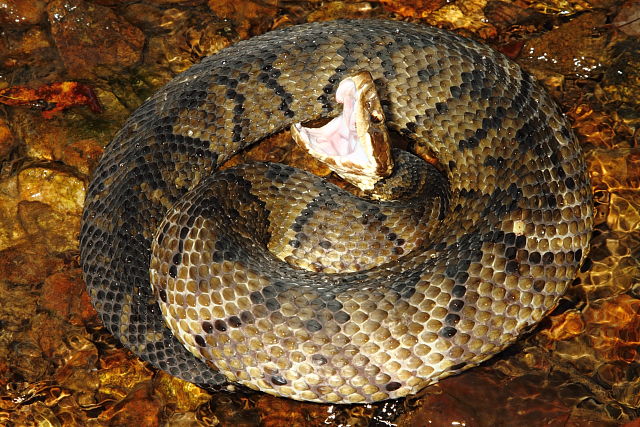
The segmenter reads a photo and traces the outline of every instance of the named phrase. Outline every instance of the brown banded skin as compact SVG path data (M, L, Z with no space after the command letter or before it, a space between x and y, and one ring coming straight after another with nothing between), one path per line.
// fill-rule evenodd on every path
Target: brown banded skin
M573 279L587 251L592 224L592 198L581 150L562 114L538 84L507 59L484 46L442 30L400 22L362 20L315 23L272 32L229 47L184 72L144 103L130 118L105 151L88 191L81 235L81 260L90 296L108 329L141 358L185 380L213 388L231 380L269 393L304 400L345 403L374 401L404 396L483 361L512 343L523 330L539 321L552 308ZM274 229L269 220L272 210L292 220L292 226L275 245L290 252L298 245L313 255L341 244L337 240L308 245L307 230L330 221L335 230L353 229L359 235L384 236L396 246L398 233L383 228L390 219L385 206L356 203L341 215L327 213L335 203L333 190L284 166L260 166L272 181L262 189L239 168L207 179L225 160L243 148L294 123L338 115L334 97L338 82L364 69L372 74L389 128L433 152L445 170L447 202L436 194L428 195L425 209L411 205L420 221L393 224L427 230L420 243L379 266L337 274L315 264L318 273L297 269L275 258L265 247ZM295 175L296 185L321 187L318 197L286 205L268 200L268 192L280 192ZM171 262L153 265L161 278L157 297L148 281L153 238L159 251L171 252ZM174 213L173 205L200 183L205 190L215 180L215 197L188 195L185 213ZM218 211L230 217L237 232L211 236ZM358 250L363 263L368 260L355 238L341 241L347 255ZM179 333L184 346L164 322L158 299L169 317L168 324ZM169 210L167 230L157 228ZM435 209L438 213L426 222L422 215Z

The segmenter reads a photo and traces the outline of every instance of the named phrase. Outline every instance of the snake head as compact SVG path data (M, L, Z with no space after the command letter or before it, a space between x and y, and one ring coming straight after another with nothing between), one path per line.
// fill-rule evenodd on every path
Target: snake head
M324 163L346 181L365 191L371 190L377 182L389 176L393 169L390 141L385 121L385 116L371 74L365 70L341 80L336 91L336 101L343 105L342 113L320 128L305 127L300 123L293 124L291 128L292 136L296 142L313 156Z

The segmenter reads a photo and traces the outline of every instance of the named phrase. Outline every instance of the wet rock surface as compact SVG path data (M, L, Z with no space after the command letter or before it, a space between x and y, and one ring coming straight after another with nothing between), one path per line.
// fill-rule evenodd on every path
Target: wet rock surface
M110 8L79 0L52 0L47 7L47 13L53 39L69 74L74 77L89 77L93 74L102 72L107 73L116 72L135 64L140 60L144 43L144 35L141 30L119 16ZM101 69L106 66L106 70Z
M640 208L640 141L638 2L531 1L528 8L502 1L340 2L223 2L215 0L157 0L141 2L102 0L0 0L0 91L20 86L35 89L58 82L78 81L91 88L102 113L83 102L55 110L57 100L44 91L23 104L0 99L0 361L0 425L268 425L456 425L479 426L502 425L637 425L640 414ZM201 58L239 40L278 27L310 21L361 16L413 20L451 29L491 45L512 57L543 82L569 116L585 150L597 203L597 227L587 265L553 314L513 346L481 366L428 388L418 396L374 405L335 406L301 403L245 391L212 393L151 369L125 350L102 328L86 295L78 262L77 236L85 188L103 148L130 113L157 88ZM294 149L287 133L269 139L231 162L255 159L282 161L326 175L327 171Z

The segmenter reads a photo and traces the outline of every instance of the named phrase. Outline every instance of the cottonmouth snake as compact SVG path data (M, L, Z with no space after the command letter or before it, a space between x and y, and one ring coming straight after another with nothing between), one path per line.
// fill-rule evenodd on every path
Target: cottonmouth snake
M231 381L270 393L303 400L344 403L373 401L404 396L481 362L513 342L523 330L541 320L572 281L585 255L592 226L591 192L581 150L560 111L541 87L517 66L489 48L446 31L400 22L356 20L308 24L274 31L224 49L176 77L137 109L105 150L88 190L80 239L81 261L91 298L108 330L142 359L171 374L210 388ZM339 80L362 69L372 73L391 130L434 154L448 182L446 212L433 218L413 250L401 251L405 244L389 227L384 205L366 204L343 208L332 190L321 187L313 197L276 206L267 199L299 175L287 166L259 166L257 173L272 179L272 185L254 184L240 172L223 172L217 180L223 188L177 217L169 228L157 230L166 212L184 195L239 150L294 123L334 116L339 112L333 97ZM314 273L274 261L265 248L278 217L290 217L294 240L308 237L304 227L337 221L342 228L383 230L393 245L381 247L400 255L380 266L342 274ZM170 289L153 292L149 280L150 250L153 238L175 256L162 273L171 278ZM237 232L212 237L212 242L195 241L222 212ZM184 332L180 342L166 325L157 301L174 303L168 324ZM353 250L363 249L352 241L343 243Z

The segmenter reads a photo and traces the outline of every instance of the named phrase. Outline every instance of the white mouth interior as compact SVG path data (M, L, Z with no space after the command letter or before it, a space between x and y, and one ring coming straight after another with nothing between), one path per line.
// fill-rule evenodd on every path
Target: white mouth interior
M320 128L307 128L298 123L294 125L301 136L306 142L310 152L316 151L327 157L342 161L348 160L357 165L368 165L369 160L357 132L355 111L359 95L355 83L350 79L345 79L339 85L336 92L336 101L343 104L343 109L342 113ZM364 138L369 138L365 133Z

